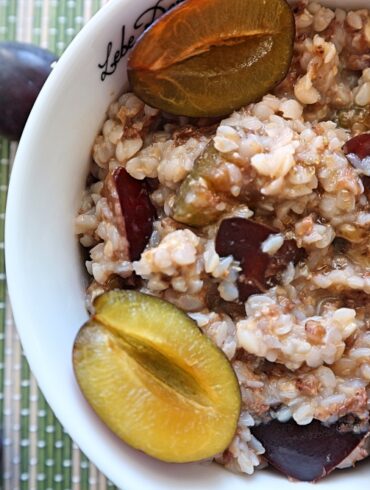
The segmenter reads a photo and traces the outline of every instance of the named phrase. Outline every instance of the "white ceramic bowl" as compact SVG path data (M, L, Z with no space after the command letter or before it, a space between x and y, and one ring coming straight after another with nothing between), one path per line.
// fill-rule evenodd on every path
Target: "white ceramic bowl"
M9 287L15 318L27 358L45 396L61 422L75 441L93 462L119 487L126 490L198 489L203 490L244 490L249 484L256 490L270 488L299 490L312 487L308 484L291 484L285 478L269 472L259 472L251 479L229 473L217 465L194 464L188 465L172 465L158 462L126 446L107 429L90 408L80 393L72 372L71 351L76 332L87 316L84 306L85 275L73 226L87 172L92 143L103 121L107 107L122 91L126 82L126 60L125 51L155 14L176 2L172 0L113 0L95 16L75 39L62 57L42 90L26 126L18 151L9 189L6 228L6 262ZM363 465L354 471L340 472L320 484L320 490L345 490L351 484L359 490L369 488L370 466ZM369 6L369 0L326 1L325 3L349 8ZM117 50L121 59L115 63L114 54Z

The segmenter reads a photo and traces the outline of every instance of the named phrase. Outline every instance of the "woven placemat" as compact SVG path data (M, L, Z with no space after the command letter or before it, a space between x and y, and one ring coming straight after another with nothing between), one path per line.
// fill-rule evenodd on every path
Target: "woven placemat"
M17 145L0 139L0 423L3 440L3 470L0 474L0 488L7 490L103 490L115 488L79 450L66 433L55 417L38 388L25 358L17 335L7 294L4 261L4 224L6 197L9 176ZM0 40L15 40L35 43L60 55L76 34L90 18L107 0L0 0Z

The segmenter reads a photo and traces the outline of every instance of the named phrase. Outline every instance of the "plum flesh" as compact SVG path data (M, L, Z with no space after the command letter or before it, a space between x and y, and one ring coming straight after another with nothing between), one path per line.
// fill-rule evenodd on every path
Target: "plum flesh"
M102 295L94 301L95 313L80 330L75 341L73 353L73 364L77 380L86 398L99 416L119 437L132 446L156 458L170 462L187 462L200 460L211 457L225 450L233 438L239 417L241 401L239 384L230 364L222 352L205 336L185 313L163 300L134 291L120 291L116 290Z

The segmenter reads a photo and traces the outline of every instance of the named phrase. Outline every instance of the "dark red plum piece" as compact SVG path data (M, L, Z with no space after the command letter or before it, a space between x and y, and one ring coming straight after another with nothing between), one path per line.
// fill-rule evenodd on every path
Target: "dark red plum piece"
M346 154L353 153L357 155L358 157L362 159L370 155L370 133L365 133L352 138L344 145L343 149Z
M125 224L126 234L129 245L130 261L139 260L141 255L149 240L153 230L153 223L156 218L156 211L150 199L150 189L147 180L138 180L129 175L125 169L121 167L114 172L113 177L116 187Z
M57 59L54 54L37 46L29 44L16 42L0 42L0 134L12 140L18 140L21 135L29 114L40 91L51 71L51 66Z
M292 421L285 423L274 421L251 428L252 433L262 443L266 450L264 456L271 465L288 477L301 481L316 482L329 474L359 445L367 433L356 433L347 429L339 422L328 427L316 420L305 426L301 426Z
M261 247L264 241L272 234L280 233L276 229L254 221L242 218L231 218L223 221L220 226L216 239L216 251L221 256L226 256L231 255L240 262L242 270L238 286L240 300L244 301L253 294L257 294L264 291L279 282L281 274L290 262L296 263L303 259L305 255L304 250L298 248L294 240L286 240L280 249L272 256L262 252Z
M343 150L353 167L361 171L365 176L370 176L370 133L366 133L357 136L351 139L344 145Z

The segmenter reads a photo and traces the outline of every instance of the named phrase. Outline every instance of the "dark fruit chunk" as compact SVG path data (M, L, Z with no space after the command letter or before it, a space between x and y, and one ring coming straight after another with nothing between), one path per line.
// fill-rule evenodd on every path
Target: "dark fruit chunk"
M148 184L145 180L140 181L130 176L124 168L120 167L115 171L113 176L116 186L121 208L122 214L124 218L127 239L129 243L130 259L132 261L139 259L149 240L153 230L153 222L156 218L156 212L149 196L150 189Z
M318 421L314 421L309 425L301 426L292 421L284 423L275 420L269 423L256 426L251 429L255 437L262 443L266 450L264 456L272 466L287 476L300 481L317 481L325 477L337 467L361 442L366 434L362 433L356 433L346 430L343 424L339 423L327 427Z
M362 159L370 155L370 133L366 133L357 136L351 139L344 145L343 149L346 154L351 154L351 153L355 154Z
M216 239L216 251L221 256L226 256L231 255L240 262L242 269L242 274L239 280L239 296L240 300L245 301L250 295L259 293L264 291L275 284L279 281L279 276L284 270L290 262L296 263L300 260L304 258L304 251L298 248L294 240L286 240L278 251L272 256L262 252L261 247L263 243L270 235L278 233L275 229L260 223L241 218L232 218L223 221L220 226Z
M341 237L336 237L333 242L333 246L336 252L343 254L347 253L350 246L350 242L347 240Z
M20 138L26 121L34 103L39 93L51 70L51 65L56 61L56 57L48 51L36 46L28 44L15 42L1 42L0 48L0 134L10 139L16 140Z
M240 302L231 302L223 300L220 295L217 284L211 283L208 288L205 297L205 302L208 308L212 311L223 314L224 313L231 317L234 320L245 316L245 305Z
M260 98L268 92L285 77L291 63L295 28L293 14L286 0L234 0L230 9L230 2L223 0L187 0L162 17L148 29L138 41L131 54L128 64L129 81L135 93L148 104L174 114L196 117L225 115L240 107Z
M366 133L357 136L351 139L344 145L343 150L351 164L357 169L361 171L365 175L370 176L370 133Z

